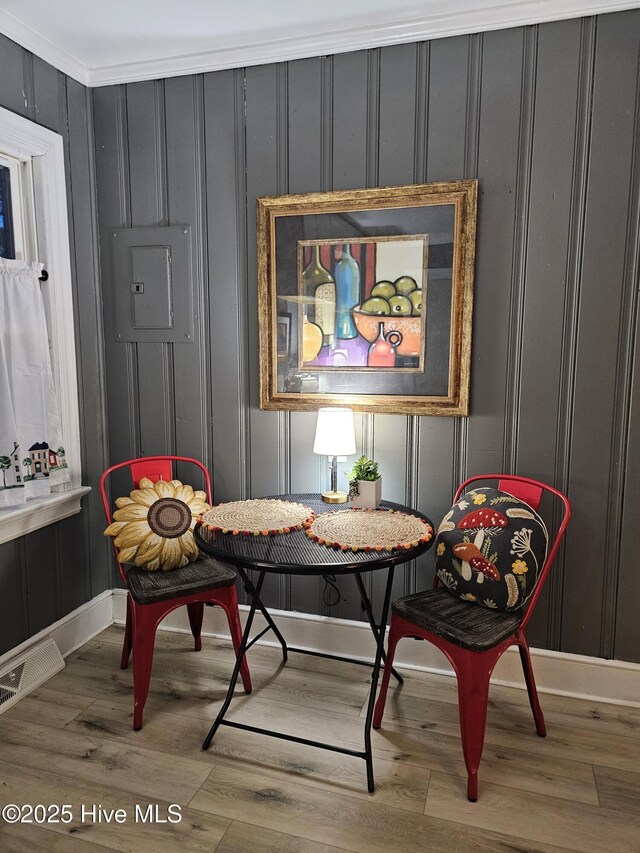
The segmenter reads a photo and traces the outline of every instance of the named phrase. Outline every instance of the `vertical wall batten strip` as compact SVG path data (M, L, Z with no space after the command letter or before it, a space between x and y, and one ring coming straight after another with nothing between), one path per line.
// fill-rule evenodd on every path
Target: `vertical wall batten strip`
M276 66L276 101L277 117L276 132L277 136L276 143L277 189L278 194L287 194L289 190L289 159L288 92L288 63L281 63ZM279 457L278 474L278 492L284 494L291 492L291 472L290 467L291 445L291 411L279 411L277 415L278 421L278 453ZM284 590L285 576L280 576L281 596Z
M413 160L413 182L418 184L426 182L426 160L428 105L429 43L425 42L416 45L415 70L414 135ZM405 505L417 509L419 498L420 452L420 434L421 416L407 416L405 491ZM406 567L404 575L404 585L403 594L407 595L417 591L417 562L413 559Z
M31 619L29 605L27 549L27 541L28 537L20 537L15 543L15 563L18 568L17 578L18 590L18 599L20 603L19 609L22 615L22 638L30 637L34 632L31 625Z
M117 86L116 111L118 151L118 175L120 187L119 199L120 203L120 226L129 228L133 222L131 189L131 171L129 151L128 98L128 86ZM137 358L136 343L126 342L118 345L125 348L127 388L127 399L129 438L129 447L127 452L132 458L141 455L141 432L138 405ZM115 416L120 417L118 412Z
M464 152L464 168L463 177L468 179L478 177L478 171L480 136L480 115L482 76L483 36L482 33L469 36L468 41L466 93L466 110ZM453 425L453 451L451 471L451 494L454 494L459 484L463 482L468 473L468 438L469 418L455 418ZM473 404L472 398L469 406Z
M132 220L130 187L131 187L128 134L127 85L116 86L115 95L115 111L118 170L117 178L119 185L119 216L117 221L123 228L131 225Z
M127 387L130 399L130 410L131 414L130 423L130 434L131 456L135 458L145 453L140 415L140 407L136 406L136 402L139 398L139 389L138 344L134 342L128 342L123 345L126 347L127 367Z
M240 422L240 441L239 476L241 488L240 499L247 499L251 492L251 428L249 398L249 374L250 368L248 322L247 316L249 303L247 261L248 204L247 183L247 125L246 74L244 69L234 70L234 128L235 158L236 222L238 237L236 248L236 260L238 272L238 287L237 291L238 309L237 327L239 336L238 340L245 343L239 349L238 398L241 413Z
M416 65L415 131L414 148L413 179L416 184L425 183L427 179L427 152L429 101L430 41L417 44ZM420 469L421 431L422 417L414 416L408 420L412 421L410 443L408 443L408 456L411 460L411 471L406 480L412 484L407 491L407 504L414 508L419 508L420 498ZM405 585L404 594L410 594L419 590L418 567L424 560L417 561L413 560L405 575Z
M558 412L558 431L556 445L555 485L571 498L570 489L571 438L573 426L575 376L577 367L578 325L581 271L583 262L589 158L597 28L595 18L585 18L582 23L577 101L578 100L568 242L566 280L567 284L564 307L563 342L560 372ZM561 545L554 570L550 576L550 601L548 631L548 648L559 649L561 644L564 591L564 568L567 539Z
M321 61L321 104L320 108L321 122L321 161L320 166L321 182L320 187L321 191L332 191L333 185L333 56L324 56Z
M155 129L154 140L155 144L156 180L156 193L157 225L169 225L168 178L167 145L165 80L157 80L154 85L154 99Z
M478 170L479 146L479 136L481 100L483 33L470 35L468 47L467 84L466 119L465 126L465 156L464 177L469 179L477 176Z
M380 49L376 48L368 51L367 56L367 103L366 138L366 187L375 187L379 185L380 135ZM363 445L363 454L370 458L375 458L375 438L376 418L374 414L366 413L362 415ZM370 595L371 576L367 575L364 582L369 584L366 591Z
M193 337L169 345L170 362L173 368L171 391L171 445L179 455L194 456L208 463L208 425L212 383L208 379L206 355L210 337L204 334L204 308L209 270L203 259L207 254L206 212L203 199L206 185L206 175L203 152L204 142L203 115L203 79L201 74L189 77L177 77L165 81L164 93L165 119L167 224L173 226L191 225L191 280L183 283L191 294L194 328ZM179 270L175 270L174 291L179 300L182 277ZM196 399L201 405L193 405Z
M380 49L374 48L367 51L367 103L366 126L366 187L378 187L380 180L380 68L381 62ZM363 454L369 458L375 459L376 454L375 445L376 417L373 413L363 413L362 418ZM373 592L374 582L373 573L366 573L363 582L369 599L373 601ZM357 618L362 619L363 607L360 601Z
M154 90L156 162L156 196L158 224L168 225L170 221L169 214L167 131L165 80L155 81ZM176 409L175 402L174 347L172 343L164 342L158 346L162 355L163 401L165 415L164 426L164 452L176 453Z
M423 42L417 45L416 65L415 130L413 174L414 182L420 184L426 182L427 141L428 137L429 74L430 42Z
M26 50L23 50L23 74L24 88L23 88L25 107L25 115L34 122L37 118L36 113L35 102L33 54Z
M507 362L505 398L505 419L503 437L503 472L510 473L516 472L520 399L521 393L525 295L527 269L527 254L532 161L538 27L532 26L523 30L523 59L521 83L520 115L515 195L515 212L516 224L513 235L509 322L510 334L507 350Z
M379 159L380 153L379 149L380 131L380 49L376 48L368 51L367 74L367 129L366 152L366 165L367 187L375 187L379 185Z
M209 471L213 468L209 442L207 439L209 424L211 424L211 397L208 367L211 362L210 357L211 343L206 332L206 319L209 315L209 256L206 188L207 184L205 146L205 126L204 79L203 75L196 75L193 84L195 149L194 154L194 171L196 175L194 195L196 222L195 235L197 249L194 255L194 268L193 273L194 283L201 283L200 287L194 287L195 332L198 349L198 366L199 388L203 403L199 411L199 432L200 442L199 456Z
M164 342L161 346L163 358L162 368L163 378L163 393L164 407L167 414L164 427L164 444L167 453L176 453L176 415L175 390L174 345L172 342Z
M366 159L367 187L378 187L380 179L380 48L375 48L367 52L367 148ZM369 450L363 453L371 459L376 457L375 442L376 416L368 413L362 416L362 426L363 442ZM364 579L364 586L370 599L373 599L373 572L368 572ZM362 619L362 603L360 603L359 614L358 618Z
M607 523L605 549L608 558L604 563L601 656L607 659L615 658L616 645L618 601L622 546L626 465L628 455L631 415L634 351L637 329L640 276L640 57L639 53L632 141L627 221L623 273L623 297L621 301L614 404L614 426L609 465L610 477L607 510Z
M276 66L276 106L277 112L276 135L276 157L278 194L287 194L289 190L289 120L288 111L289 89L289 63L281 63ZM278 474L279 493L286 494L291 493L291 421L292 413L288 411L281 411L277 413L278 423L278 453L279 457ZM278 597L276 606L282 609L289 609L291 600L291 577L285 574L280 574L277 579Z
M95 242L96 226L93 194L95 185L91 180L92 140L90 128L90 104L86 90L73 80L63 87L65 118L63 123L67 164L68 212L72 239L70 247L71 270L73 286L73 314L80 320L75 329L79 407L78 411L81 441L81 466L84 478L92 481L100 474L100 461L95 446L88 445L96 433L86 416L88 404L97 388L99 396L102 383L100 374L93 373L89 379L89 370L94 371L93 361L100 358L101 322L91 328L83 310L85 301L96 304L95 294L91 294L78 283L87 280L87 272L93 272L97 282L97 247ZM97 497L94 493L85 499L84 509L89 521L78 531L83 540L89 571L67 576L68 563L63 564L62 536L69 531L74 521L70 520L54 528L54 550L56 562L57 596L54 608L55 618L60 618L79 604L88 599L94 572L99 565L104 570L104 562L91 560L91 541L96 535L96 528L101 522ZM92 407L91 417L99 430L106 411L99 397ZM95 586L101 591L109 582L108 573L104 573ZM105 555L104 538L95 549ZM87 358L87 350L90 345L92 358ZM82 587L78 596L78 584ZM96 419L96 407L99 413Z
M419 455L420 443L419 436L421 420L419 416L412 415L406 417L406 443L407 451L406 456L405 487L405 503L408 507L417 508L418 497ZM416 560L411 560L406 566L406 570L404 574L404 595L410 594L416 591L416 583L417 571Z
M92 294L88 288L78 288L78 302L89 306L91 317L90 329L80 347L82 367L82 390L80 394L81 431L83 452L83 470L88 481L92 483L108 464L107 404L106 399L106 367L102 284L100 274L98 232L97 183L95 152L93 101L90 90L81 88L85 114L86 152L86 175L88 190L88 221L85 226L89 233L74 236L74 240L81 239L85 246L90 239L90 249L83 269L95 283L95 290ZM81 603L110 587L111 557L107 542L101 533L102 509L99 495L95 491L86 499L89 523L83 525L90 572L81 574L85 586ZM90 345L90 356L86 356Z

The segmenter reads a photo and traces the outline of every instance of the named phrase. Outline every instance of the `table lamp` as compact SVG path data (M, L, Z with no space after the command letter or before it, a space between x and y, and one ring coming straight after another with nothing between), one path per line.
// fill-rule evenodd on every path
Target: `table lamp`
M355 433L352 409L347 408L327 407L318 409L318 414L313 452L317 454L330 456L331 482L330 491L321 493L322 500L328 503L345 503L348 496L346 492L337 490L337 457L356 454Z

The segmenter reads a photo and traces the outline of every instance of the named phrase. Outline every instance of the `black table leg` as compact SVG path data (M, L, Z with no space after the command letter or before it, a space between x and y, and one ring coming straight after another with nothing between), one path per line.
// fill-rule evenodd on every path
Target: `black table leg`
M376 625L372 610L372 606L365 589L360 572L356 572L354 576L361 596L361 601L369 622L374 638L378 643L378 625ZM404 684L403 677L392 667L391 672L392 674L400 684ZM382 658L386 666L386 654L383 647Z
M251 604L240 646L236 657L236 661L231 678L228 690L223 704L203 743L202 749L207 750L229 707L236 686L241 664L247 646L256 609L260 601L259 596L265 577L265 572L260 572L259 580L255 589L248 579L244 571L240 570L243 580L248 586L247 590L251 595Z
M261 600L258 593L245 572L242 568L236 566L236 569L241 576L244 585L247 592L252 598L252 602L255 601L257 609L259 609L266 621L268 625L276 636L282 648L284 662L288 662L288 648L285 640L267 609ZM264 578L264 573L261 573L261 580ZM262 581L258 584L262 587Z
M391 593L394 571L394 567L390 566L388 570L387 581L380 621L380 628L377 640L377 647L365 724L365 755L367 774L367 781L369 793L374 791L374 783L371 738L371 728L376 698L377 687L383 651L387 620L390 603Z

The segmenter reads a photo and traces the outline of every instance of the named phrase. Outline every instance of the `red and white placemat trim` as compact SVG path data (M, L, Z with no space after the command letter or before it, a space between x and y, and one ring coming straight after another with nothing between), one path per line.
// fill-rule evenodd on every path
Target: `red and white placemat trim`
M433 530L430 524L420 517L395 510L375 510L352 508L348 510L325 513L315 518L306 528L307 535L319 544L347 551L381 551L408 550L428 541L433 537Z
M264 536L289 533L295 530L300 530L310 525L315 518L315 514L311 508L301 503L271 499L256 499L218 504L198 517L197 523L210 531L216 531L226 534Z

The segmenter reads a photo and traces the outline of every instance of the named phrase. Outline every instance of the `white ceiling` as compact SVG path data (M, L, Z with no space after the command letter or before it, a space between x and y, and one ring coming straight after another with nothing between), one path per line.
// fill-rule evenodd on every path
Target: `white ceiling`
M0 32L86 85L96 86L336 53L359 49L628 9L640 6L639 0L420 0L231 0L0 0Z

